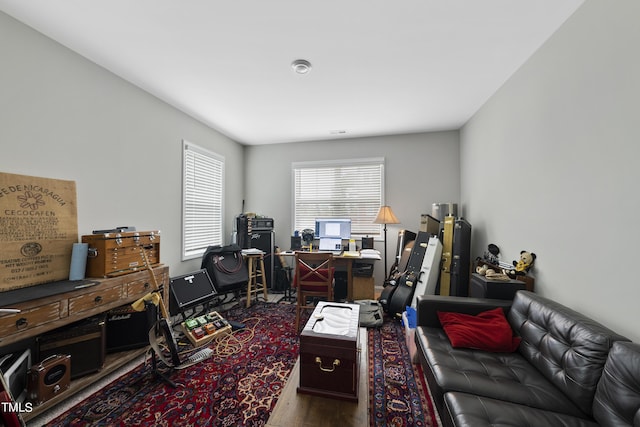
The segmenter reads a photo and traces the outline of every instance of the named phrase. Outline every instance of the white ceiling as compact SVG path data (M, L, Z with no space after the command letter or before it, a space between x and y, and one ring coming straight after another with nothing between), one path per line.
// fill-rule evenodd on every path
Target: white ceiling
M581 4L583 0L241 0L233 1L199 0L0 0L1 10L242 144L261 144L396 134L459 129L483 104ZM290 64L299 57L312 62L312 68L305 76L294 73Z

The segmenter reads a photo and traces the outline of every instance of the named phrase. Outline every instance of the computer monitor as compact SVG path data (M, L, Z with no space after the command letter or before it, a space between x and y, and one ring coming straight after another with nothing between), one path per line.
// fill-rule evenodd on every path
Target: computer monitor
M330 238L351 239L351 218L317 218L315 221L315 238Z

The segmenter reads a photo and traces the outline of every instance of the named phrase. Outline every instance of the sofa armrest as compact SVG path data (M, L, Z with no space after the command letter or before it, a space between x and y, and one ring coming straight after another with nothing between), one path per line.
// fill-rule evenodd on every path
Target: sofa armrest
M425 295L417 297L417 326L437 327L441 327L437 311L454 312L473 315L499 307L503 308L506 316L512 304L512 300L487 299L481 298L449 296L429 295Z

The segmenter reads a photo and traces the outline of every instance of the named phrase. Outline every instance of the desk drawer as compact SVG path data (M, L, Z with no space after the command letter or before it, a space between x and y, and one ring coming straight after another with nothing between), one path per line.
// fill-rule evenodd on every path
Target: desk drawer
M145 295L153 290L153 285L151 282L151 278L147 279L141 279L132 281L124 284L127 297L134 297L138 296L141 297Z
M77 297L69 298L69 315L72 316L78 313L89 310L118 301L124 297L123 289L122 285L112 287L88 293Z
M21 333L47 323L55 321L61 318L62 304L59 300L51 303L36 307L25 309L22 312L9 315L0 316L0 336L5 337L17 333Z

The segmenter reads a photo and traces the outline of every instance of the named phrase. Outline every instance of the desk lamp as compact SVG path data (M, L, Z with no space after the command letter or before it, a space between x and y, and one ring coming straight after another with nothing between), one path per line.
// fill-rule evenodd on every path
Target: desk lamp
M387 224L397 224L400 222L394 214L390 206L382 205L373 223L380 224L384 224L384 254L385 278L388 273L387 268Z

